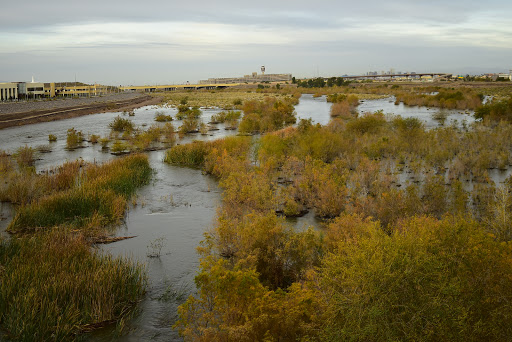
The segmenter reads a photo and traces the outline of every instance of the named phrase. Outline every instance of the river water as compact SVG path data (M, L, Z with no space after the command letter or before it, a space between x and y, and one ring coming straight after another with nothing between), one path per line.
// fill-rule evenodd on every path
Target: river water
M164 151L148 152L151 166L156 172L151 183L138 190L137 204L131 206L124 223L117 231L117 236L134 236L136 237L97 247L102 252L120 256L126 256L145 265L149 281L147 294L138 307L138 313L127 325L126 331L119 337L115 332L115 327L99 330L87 337L90 341L172 341L181 339L172 328L177 316L177 307L195 288L193 280L198 268L198 256L195 249L203 237L203 233L213 225L217 207L221 199L221 192L214 178L202 174L200 170L176 167L163 163ZM42 145L50 145L52 152L41 154L35 168L40 171L80 158L89 162L103 162L115 157L102 151L99 145L86 144L85 148L69 151L65 150L67 130L72 127L86 134L109 135L109 122L122 113L102 113L64 120L9 128L0 131L0 149L13 153L20 146L28 145L35 148ZM406 117L414 116L424 121L429 128L440 124L431 117L436 110L423 107L406 107L402 104L395 106L393 98L364 101L359 107L360 112L381 110ZM329 122L330 103L326 102L325 96L316 98L309 94L304 94L296 108L298 118L310 118L316 123L325 124ZM178 111L174 108L160 108L155 105L136 109L133 117L126 116L138 126L153 124L156 110L173 116ZM177 143L185 143L193 139L212 140L237 133L224 130L222 125L217 125L220 129L207 136L193 135ZM12 216L11 205L0 203L0 233L4 232ZM289 221L297 227L303 227L317 222L311 213L303 217ZM445 124L454 120L471 122L471 116L450 110ZM202 120L206 122L220 109L203 109ZM148 257L156 250L152 245L159 244L161 248L160 257ZM54 143L48 144L48 134L54 134L59 139ZM180 122L176 121L174 126L179 126Z

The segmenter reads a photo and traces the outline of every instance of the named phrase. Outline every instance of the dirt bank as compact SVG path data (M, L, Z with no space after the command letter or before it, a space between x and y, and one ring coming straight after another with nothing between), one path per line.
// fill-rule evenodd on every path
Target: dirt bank
M59 104L57 108L31 110L27 111L22 110L27 106L21 103L14 108L22 111L11 113L12 108L0 107L5 110L0 115L0 129L10 127L35 123L52 121L76 117L84 115L106 112L121 111L129 110L148 105L158 104L162 98L138 94L137 96L127 99L120 99L110 98L111 101L100 102L96 101L90 104L77 101L68 101Z

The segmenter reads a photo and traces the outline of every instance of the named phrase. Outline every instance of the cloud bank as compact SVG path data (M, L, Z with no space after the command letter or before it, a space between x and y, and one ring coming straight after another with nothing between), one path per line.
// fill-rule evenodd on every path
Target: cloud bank
M72 80L75 74L81 81L114 84L141 84L194 82L202 78L242 75L258 70L260 65L267 65L267 72L292 73L298 77L325 76L362 73L372 70L383 70L459 72L471 68L508 70L512 55L512 4L504 1L489 1L485 3L474 1L397 1L379 2L364 0L354 3L346 1L262 1L243 4L239 1L204 1L194 0L185 2L163 1L103 1L94 0L78 4L58 1L30 2L3 4L0 14L0 80L28 80L33 74L42 81Z

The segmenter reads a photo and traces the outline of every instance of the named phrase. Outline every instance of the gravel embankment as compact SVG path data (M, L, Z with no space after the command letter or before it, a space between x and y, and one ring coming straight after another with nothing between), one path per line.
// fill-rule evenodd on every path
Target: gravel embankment
M20 113L45 110L61 109L78 106L84 106L109 102L129 100L143 96L141 93L119 93L117 94L110 94L99 97L83 98L68 98L64 99L60 98L52 100L26 101L0 103L0 116L7 114Z

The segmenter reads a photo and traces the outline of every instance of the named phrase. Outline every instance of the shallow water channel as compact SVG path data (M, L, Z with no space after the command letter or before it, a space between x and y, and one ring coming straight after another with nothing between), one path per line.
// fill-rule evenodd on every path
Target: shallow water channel
M198 256L195 249L203 238L203 233L213 225L216 210L221 198L221 192L213 178L202 174L200 170L176 167L163 163L164 151L148 152L151 167L156 171L152 181L138 191L137 205L131 205L124 223L115 234L119 236L136 236L130 239L97 247L100 251L118 256L127 256L145 265L148 276L148 292L138 307L138 312L128 325L128 331L117 337L114 327L100 330L88 336L87 340L102 341L163 341L182 340L172 328L177 316L176 308L194 289L193 279L198 268ZM42 171L61 164L65 161L81 158L89 162L103 162L116 157L101 151L100 146L87 144L85 148L69 151L65 150L66 132L72 127L86 134L108 135L110 122L121 113L102 113L53 122L42 123L0 130L0 149L13 153L19 147L25 145L36 147L49 144L53 152L41 154L36 164L37 171ZM381 110L406 117L415 116L425 121L428 126L437 126L437 122L432 120L432 115L437 109L428 110L424 107L408 107L394 105L394 98L364 101L359 108L360 112ZM298 118L311 118L315 123L328 124L330 104L324 97L315 98L310 94L304 94L296 108ZM129 117L137 126L154 124L155 111L173 115L177 113L176 109L151 106L136 109L134 117ZM13 215L10 204L0 203L0 234L5 234L5 229ZM220 129L207 136L193 135L177 142L185 143L195 139L215 139L237 133L224 130L222 125L217 125ZM303 217L289 222L296 226L301 227L317 223L311 213ZM470 121L470 116L453 111L448 114L449 121L453 119ZM202 119L206 122L220 109L203 109ZM154 245L161 245L160 257L147 257L156 250ZM59 139L54 143L48 144L48 134L54 134ZM174 121L174 125L179 126L180 121Z

